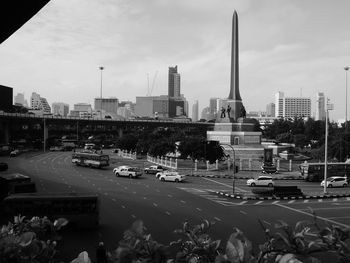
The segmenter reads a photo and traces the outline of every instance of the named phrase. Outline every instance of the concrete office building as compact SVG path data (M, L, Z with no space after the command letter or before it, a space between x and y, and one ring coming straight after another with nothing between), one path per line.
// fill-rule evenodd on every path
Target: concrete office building
M14 98L14 104L19 106L28 107L28 103L26 99L25 101L24 93L17 93L17 94Z
M169 105L169 101L168 96L146 96L144 97L136 97L135 111L135 115L138 117L154 117L157 112L158 117L169 117L169 111L168 113Z
M101 110L107 113L112 113L117 114L118 106L118 102L119 102L117 98L95 98L94 105L95 112L96 111L101 111Z
M285 97L283 92L279 92L275 94L275 115L276 117L285 118L306 117L310 117L311 115L311 99L309 98L295 97Z
M65 103L60 102L56 102L52 104L52 114L56 116L64 116L64 117L68 115L69 111L69 105Z
M266 116L269 117L275 117L275 103L269 103L268 105L267 103L266 110Z
M35 111L40 111L43 113L47 114L51 114L51 108L46 99L46 98L41 97L38 93L33 92L31 96L31 109Z
M199 120L199 103L197 99L192 106L192 121L195 122Z
M316 113L315 120L325 120L326 116L326 112L325 107L326 103L325 101L325 97L323 92L319 92L317 93L316 102Z

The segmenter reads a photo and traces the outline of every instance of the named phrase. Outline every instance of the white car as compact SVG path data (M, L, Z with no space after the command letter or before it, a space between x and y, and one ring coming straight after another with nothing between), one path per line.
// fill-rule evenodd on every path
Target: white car
M117 177L122 176L132 178L136 178L142 175L142 171L139 168L126 166L121 166L116 168L115 169L114 167L113 172Z
M262 186L273 187L274 185L274 183L272 177L268 176L259 176L258 178L250 179L247 180L247 185L250 186L254 187L255 186Z
M165 181L181 182L185 180L186 178L186 176L185 175L181 175L177 172L165 171L159 174L159 180L164 182Z
M326 187L330 187L328 188L335 187L347 187L348 185L347 177L346 176L344 177L330 177L326 179ZM322 187L324 187L324 180L323 180L320 185Z

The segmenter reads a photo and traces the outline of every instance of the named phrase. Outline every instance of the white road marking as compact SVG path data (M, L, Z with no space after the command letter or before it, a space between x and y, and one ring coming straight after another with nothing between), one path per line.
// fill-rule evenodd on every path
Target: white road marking
M257 205L263 202L264 201L259 201L254 204Z
M289 210L306 215L311 216L309 217L314 217L314 215L300 210L296 209L280 204L276 204L276 205ZM343 224L339 222L332 220L331 219L319 216L317 216L317 218L331 223L339 225L345 227L350 227L349 225Z
M267 223L265 224L271 225L271 223L267 221L263 220L262 222Z
M146 198L148 197L143 197L144 200L148 199Z
M249 201L243 201L238 204L241 205L242 205L248 202Z
M248 214L246 212L241 210L240 213L244 214L244 215Z
M116 199L112 198L112 201L116 202Z
M185 204L186 202L187 201L181 200L180 201L180 202Z
M280 202L279 201L276 201L272 202L272 204L276 204Z
M131 214L132 218L134 218L135 220L136 216L132 214L132 216Z
M170 212L166 211L165 213L170 216L172 214Z
M220 221L221 221L221 219L217 217L214 217L215 220Z
M152 204L156 207L157 207L159 206L155 203Z
M199 208L195 208L197 209L196 210L201 211L203 210Z
M307 200L304 200L304 203L308 203L309 202L308 198Z
M169 198L174 197L172 195L168 194L168 197L171 197Z
M288 202L290 204L295 202L295 200L292 200Z
M202 177L202 179L213 182L217 184L219 184L232 189L232 184L227 184L219 182L216 181L208 178ZM248 191L237 187L234 188L237 189L242 192L246 192Z

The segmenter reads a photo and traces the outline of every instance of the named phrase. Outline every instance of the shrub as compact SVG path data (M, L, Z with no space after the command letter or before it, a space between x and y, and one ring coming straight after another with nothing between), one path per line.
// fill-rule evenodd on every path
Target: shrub
M14 218L14 223L10 222L6 225L2 226L0 233L0 258L2 263L20 263L24 262L47 263L54 262L54 259L58 251L56 249L57 242L60 238L57 234L57 230L66 225L68 221L62 218L57 220L53 223L45 217L41 218L35 217L29 220L24 217L19 215Z

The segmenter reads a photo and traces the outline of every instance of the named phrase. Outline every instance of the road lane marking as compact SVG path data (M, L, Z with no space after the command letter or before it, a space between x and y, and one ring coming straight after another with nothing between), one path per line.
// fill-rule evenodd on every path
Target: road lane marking
M248 202L249 201L243 201L238 204L241 205L242 205Z
M132 214L132 216L131 214L132 218L134 218L135 220L136 216Z
M263 202L264 201L259 201L253 204L257 205Z
M329 217L329 219L346 219L350 218L350 216L343 216L339 217Z
M171 198L172 197L174 197L172 195L168 194L167 196Z
M199 208L195 208L197 209L196 210L201 211L203 210Z
M290 204L295 202L295 200L292 200L288 202Z
M220 221L221 221L221 219L217 217L214 217L215 220Z
M116 202L116 199L112 198L112 201Z
M120 206L124 209L127 208L123 205Z
M336 207L332 207L316 208L312 208L313 211L322 210L333 210L346 209L350 209L350 208L348 205L347 207L345 206L342 207L338 206ZM304 211L310 210L308 209L299 209Z
M248 214L244 211L240 210L240 214L241 213L245 215Z
M279 201L276 201L272 202L272 204L276 204L280 202Z
M296 209L280 204L275 204L278 206L292 211L295 212L310 216L310 217L314 217L314 214L308 213L304 211ZM350 227L349 225L343 224L339 222L323 217L319 216L317 216L317 218L331 223L339 225L345 227Z
M304 203L308 203L310 201L308 200L304 200Z
M202 177L202 179L213 182L217 184L219 184L232 189L232 185L229 185L224 183L218 182L214 180L208 178ZM246 192L248 191L237 187L234 188L237 189L242 192Z
M271 227L271 223L267 221L263 220L261 221L264 222L266 224L270 225Z
M146 198L148 197L143 197L144 200L148 199Z
M156 207L157 207L159 206L155 203L152 204Z
M165 213L170 216L172 214L170 212L166 211Z
M187 201L181 200L180 201L180 202L185 204L186 202Z

